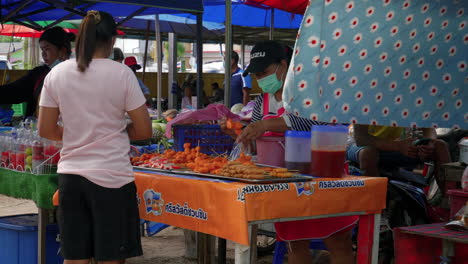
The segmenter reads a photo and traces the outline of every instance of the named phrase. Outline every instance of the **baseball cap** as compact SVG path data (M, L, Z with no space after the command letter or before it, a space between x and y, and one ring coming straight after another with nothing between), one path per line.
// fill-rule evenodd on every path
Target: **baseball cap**
M124 61L124 64L130 67L134 67L138 70L141 69L141 66L138 64L135 56L128 56L130 57L126 57Z
M250 53L250 63L246 69L243 74L244 77L251 73L255 73L262 72L270 65L274 63L278 63L281 59L286 59L284 47L279 43L275 41L267 40L269 41L264 41L256 43Z

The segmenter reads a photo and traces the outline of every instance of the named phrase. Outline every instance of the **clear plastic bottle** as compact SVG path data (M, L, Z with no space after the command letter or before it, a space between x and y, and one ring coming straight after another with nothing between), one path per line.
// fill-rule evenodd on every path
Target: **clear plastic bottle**
M9 159L10 153L12 146L11 141L12 143L12 137L10 136L5 136L4 139L3 148L1 158L1 166L6 168L9 167L10 160Z
M40 138L35 132L34 139L32 145L32 165L33 173L39 174L42 173L43 169L43 164L45 160L44 153L44 144L42 138Z

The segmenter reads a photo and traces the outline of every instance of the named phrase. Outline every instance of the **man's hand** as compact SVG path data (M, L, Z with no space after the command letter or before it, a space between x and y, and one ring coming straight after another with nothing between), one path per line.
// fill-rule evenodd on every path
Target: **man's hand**
M235 139L238 137L233 129L228 129L227 126L227 118L225 117L224 117L218 121L218 122L223 133L224 133L230 136Z
M399 151L404 155L408 157L414 158L418 158L418 147L414 146L412 144L414 140L413 138L407 138L407 139L396 141L395 141L399 146Z
M425 145L418 146L418 156L420 160L425 161L433 160L435 148L435 145L433 141L432 141Z
M264 121L258 121L254 123L252 123L245 128L242 132L237 139L237 143L242 143L246 146L251 143L251 141L255 140L266 132L266 128L264 124Z

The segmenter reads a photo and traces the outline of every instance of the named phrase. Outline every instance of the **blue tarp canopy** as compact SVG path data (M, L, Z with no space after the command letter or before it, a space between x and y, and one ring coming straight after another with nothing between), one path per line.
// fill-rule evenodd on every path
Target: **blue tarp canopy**
M208 22L225 23L225 0L219 0L137 0L133 1L127 0L106 0L102 1L94 0L87 1L53 0L27 1L23 0L0 0L1 4L1 18L2 22L10 21L14 22L58 20L65 18L66 20L81 19L84 14L89 10L98 10L107 12L111 14L115 17L128 17L159 14L174 14L195 20L196 16L188 13L194 13L203 12L203 21ZM273 9L262 5L251 5L245 4L240 0L233 0L232 5L232 25L236 26L253 27L270 27L271 15ZM302 19L301 15L293 14L276 9L274 9L274 29L298 29Z
M203 1L201 0L170 0L135 0L131 1L127 0L105 0L101 1L97 0L87 0L93 2L103 2L123 4L134 5L138 5L150 7L156 7L166 9L177 10L187 12L203 12Z
M242 2L244 1L234 0L232 2L232 26L257 27L264 27L269 28L270 26L272 10L274 10L274 29L298 29L302 20L302 15L295 14L261 5L249 5ZM224 23L226 18L224 1L204 1L205 6L203 16L203 21L211 22ZM193 19L196 19L196 16L191 14L177 14L177 16L185 17Z
M189 12L198 13L203 12L203 0L146 0L124 1L120 0L106 1L100 1L96 0L90 1L50 0L42 0L38 1L30 0L0 0L1 5L0 7L1 21L5 22L9 21L21 23L27 21L61 20L80 19L85 15L87 10L98 10L107 12L111 14L115 17L131 17L137 15L148 15ZM33 27L35 23L30 23Z

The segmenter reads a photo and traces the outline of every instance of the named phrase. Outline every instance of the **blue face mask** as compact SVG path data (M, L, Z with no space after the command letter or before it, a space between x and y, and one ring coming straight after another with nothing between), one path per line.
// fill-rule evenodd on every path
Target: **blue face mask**
M51 69L63 61L59 60L61 59L56 59L50 66L49 64L50 69Z
M277 70L278 70L280 65L278 65L278 66L273 74L267 76L257 80L259 86L262 90L262 91L266 93L273 94L280 90L283 84L283 81L278 79L276 75Z

